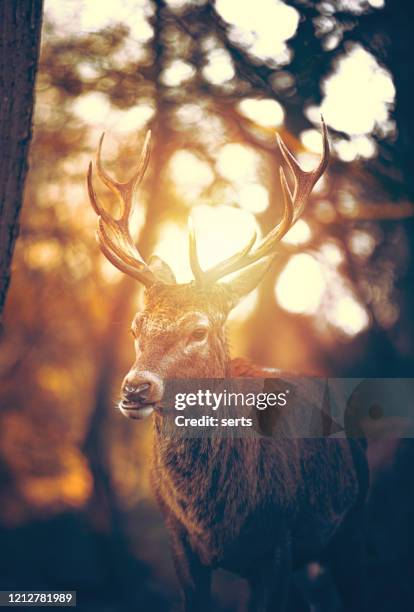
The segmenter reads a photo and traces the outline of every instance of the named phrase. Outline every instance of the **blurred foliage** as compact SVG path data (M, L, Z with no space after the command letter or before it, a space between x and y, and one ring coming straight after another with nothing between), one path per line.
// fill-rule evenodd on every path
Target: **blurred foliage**
M38 77L34 140L20 236L17 244L0 357L0 470L3 484L0 494L0 522L13 528L70 510L80 512L98 532L119 537L121 544L146 559L171 586L171 568L164 554L165 541L149 495L148 472L151 439L149 423L133 426L114 409L118 386L134 355L128 327L139 298L136 285L112 269L99 252L94 239L95 216L87 200L84 177L102 129L108 132L103 151L108 169L122 179L132 171L145 128L153 130L152 159L140 194L135 224L140 251L147 257L156 245L162 255L162 237L171 232L166 256L186 251L182 239L191 206L248 208L262 231L268 231L281 211L277 167L281 160L274 144L274 125L303 162L315 163L315 153L306 148L306 135L317 129L328 78L337 73L338 63L359 45L371 53L392 78L397 93L385 116L365 137L369 153L344 161L344 142L355 149L356 135L331 129L334 152L328 175L310 202L304 219L311 231L305 241L283 243L276 267L250 305L231 322L232 349L263 363L305 373L363 376L408 376L413 366L413 224L411 220L414 180L408 155L414 139L414 121L411 111L411 83L407 78L414 56L412 35L408 28L413 9L408 2L385 3L362 0L291 1L277 4L292 11L286 17L292 32L283 33L283 23L266 21L278 42L273 53L265 46L266 1L257 4L263 18L249 30L231 22L227 3L183 0L126 2L113 5L101 30L93 24L102 16L96 2L91 4L88 26L81 27L82 3L59 1L46 6L41 63ZM283 309L274 296L274 286L292 256L305 252L324 269L324 295L311 314L294 314ZM256 169L247 185L255 196L265 193L271 205L260 207L240 196L245 185L233 167L242 164L246 151ZM346 318L332 319L339 295L365 315L367 324L347 332ZM242 147L242 153L226 173L224 150L229 145ZM110 195L96 185L101 198L114 209ZM138 527L132 516L143 519Z

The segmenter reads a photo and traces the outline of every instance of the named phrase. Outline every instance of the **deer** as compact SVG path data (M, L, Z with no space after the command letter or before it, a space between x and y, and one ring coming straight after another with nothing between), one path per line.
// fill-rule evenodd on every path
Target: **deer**
M281 370L261 367L242 357L231 358L226 338L226 319L235 305L258 285L276 256L279 242L302 214L314 186L326 170L330 154L327 128L322 118L322 154L316 169L305 172L280 136L276 135L282 163L278 169L284 205L282 219L260 241L254 236L243 249L206 270L199 263L195 229L189 225L189 261L194 279L188 283L178 283L169 265L155 254L145 261L132 238L129 227L134 195L149 165L151 132L147 133L136 170L126 183L112 179L102 165L103 132L98 144L95 167L101 181L117 198L121 207L120 218L113 217L98 198L93 185L94 164L90 162L87 174L87 185L90 202L97 215L97 240L102 253L119 270L135 279L144 286L144 306L133 318L131 329L134 339L136 359L122 382L119 410L126 418L138 420L151 417L153 421L153 435L151 481L168 533L185 612L206 612L212 610L211 583L213 571L220 568L233 572L247 580L250 586L249 611L254 612L286 611L292 603L292 573L314 559L328 565L345 610L355 612L364 610L363 559L364 505L369 479L364 449L357 440L324 438L292 439L219 437L176 439L164 433L162 401L168 379L280 378ZM284 167L290 172L290 186Z

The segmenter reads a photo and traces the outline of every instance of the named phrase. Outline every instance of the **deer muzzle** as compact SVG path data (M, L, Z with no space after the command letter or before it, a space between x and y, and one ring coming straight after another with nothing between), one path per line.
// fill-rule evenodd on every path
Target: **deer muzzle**
M118 406L122 414L127 417L133 419L143 419L151 414L163 397L164 391L164 387L162 379L153 372L145 371L141 371L133 367L125 378L122 385L121 392L121 399Z

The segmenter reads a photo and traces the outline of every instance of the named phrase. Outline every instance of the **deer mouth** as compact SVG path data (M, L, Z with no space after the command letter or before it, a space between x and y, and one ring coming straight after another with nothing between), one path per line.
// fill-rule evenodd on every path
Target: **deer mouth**
M121 399L118 405L118 407L122 414L128 418L133 419L140 420L145 418L149 416L153 411L156 405L152 403L141 403L131 402L125 399Z

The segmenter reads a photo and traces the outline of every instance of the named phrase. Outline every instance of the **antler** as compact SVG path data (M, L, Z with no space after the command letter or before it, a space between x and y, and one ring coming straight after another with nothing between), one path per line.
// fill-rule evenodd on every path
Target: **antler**
M227 259L219 263L207 271L203 271L198 260L195 234L190 224L190 263L196 282L201 285L212 283L255 262L272 253L278 243L302 214L308 198L313 188L326 169L329 159L329 146L327 129L322 117L323 150L321 159L316 169L308 172L303 170L296 159L279 136L277 138L279 149L293 176L294 182L294 189L292 194L287 182L286 176L282 167L279 171L284 203L284 211L282 219L279 224L270 231L259 243L253 251L251 251L256 239L255 234L247 246L239 252Z
M130 234L129 223L135 191L143 177L149 162L150 150L151 132L147 131L138 167L130 180L124 183L112 179L102 167L101 158L101 152L104 134L100 138L96 156L96 167L99 178L118 198L121 208L121 215L118 220L114 219L103 207L99 202L93 187L92 178L93 165L91 161L88 168L87 181L88 191L91 204L98 216L98 223L97 236L100 248L109 261L123 272L135 278L146 286L153 284L156 280L154 275L140 254Z
M252 248L256 240L256 234L242 250L208 270L203 271L198 261L196 239L194 231L190 223L190 264L197 284L204 285L212 283L257 261L274 252L276 246L301 215L311 191L325 170L329 160L329 148L327 128L322 118L323 153L317 168L308 172L304 171L281 138L277 136L280 151L293 176L294 184L293 195L289 187L283 167L279 169L284 205L284 212L281 221L259 243L252 252ZM119 219L114 219L99 202L93 187L92 178L93 166L90 162L87 177L88 192L91 203L98 216L97 238L102 251L109 261L123 272L135 278L147 287L156 282L156 277L137 249L129 231L129 224L134 194L145 173L149 161L151 134L148 130L138 166L130 180L124 183L112 179L102 167L101 152L104 134L100 138L96 158L96 167L98 175L102 181L117 197L121 206L121 215Z

